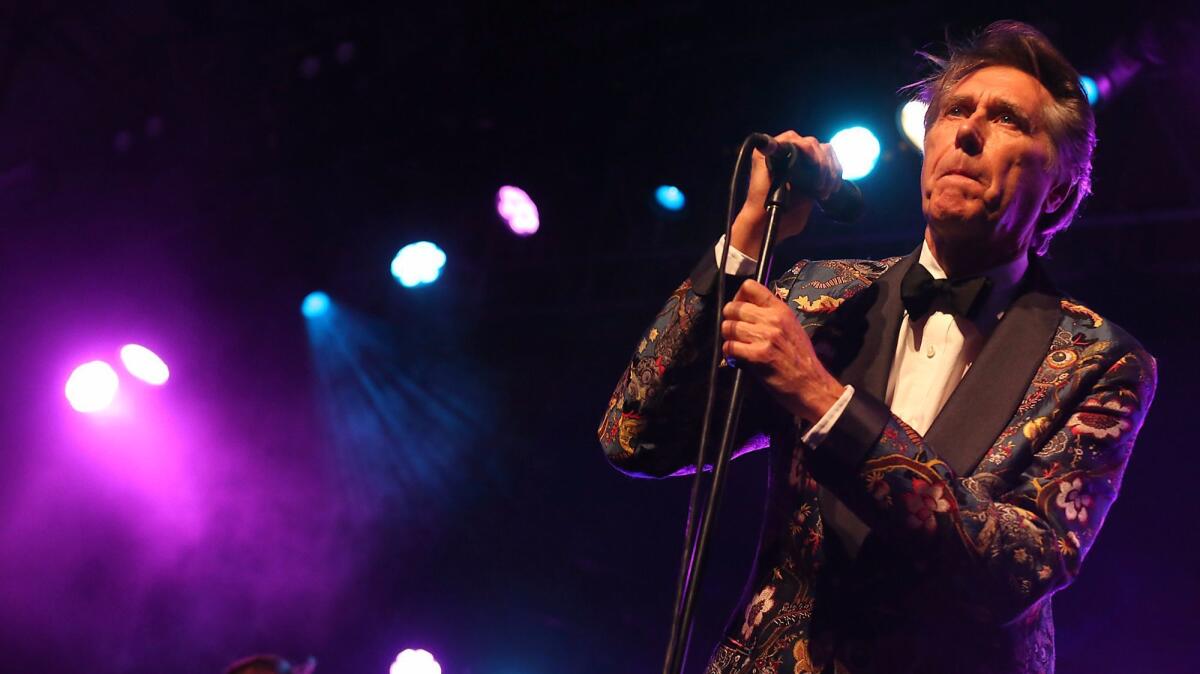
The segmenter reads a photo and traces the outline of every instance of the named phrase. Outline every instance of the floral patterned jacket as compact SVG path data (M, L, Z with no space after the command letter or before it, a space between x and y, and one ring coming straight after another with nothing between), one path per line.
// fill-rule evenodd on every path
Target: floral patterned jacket
M760 392L745 402L740 441L749 448L771 445L767 521L747 593L709 663L707 673L914 672L1053 672L1055 648L1050 596L1073 581L1113 501L1156 384L1155 361L1132 336L1088 308L1056 293L1034 259L1025 285L925 437L916 433L881 403L902 316L898 284L917 255L881 260L800 261L774 283L775 292L793 308L831 372L857 392L823 444L810 451L797 441L802 431ZM642 338L611 399L597 434L611 464L630 475L657 477L690 473L698 440L712 332L716 270L710 256L672 295Z

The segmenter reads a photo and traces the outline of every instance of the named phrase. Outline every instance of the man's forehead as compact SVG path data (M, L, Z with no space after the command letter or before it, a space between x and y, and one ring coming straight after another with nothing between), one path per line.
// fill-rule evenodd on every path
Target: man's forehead
M1050 93L1034 76L1011 66L987 66L971 73L948 92L947 99L963 98L993 100L1006 103L1034 113L1053 99Z

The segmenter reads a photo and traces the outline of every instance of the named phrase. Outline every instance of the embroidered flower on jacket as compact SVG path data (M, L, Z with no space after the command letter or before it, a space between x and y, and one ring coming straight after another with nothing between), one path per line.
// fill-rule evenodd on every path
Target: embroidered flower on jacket
M1107 413L1087 412L1078 412L1071 417L1067 424L1073 434L1077 436L1088 435L1097 439L1116 438L1129 429L1130 424L1125 416L1131 413L1130 409L1123 406L1117 400L1110 400L1102 405L1103 409L1112 411Z
M788 300L789 292L789 288L785 287L775 287L775 295L780 299L784 301Z
M808 530L809 531L805 542L810 552L814 554L820 548L823 538L822 528L814 526Z
M795 303L802 312L811 314L830 313L837 309L845 300L845 298L837 298L827 295L821 295L814 300L810 300L807 296L802 295L794 299Z
M942 483L933 484L915 477L912 482L913 491L902 495L908 512L907 523L914 528L923 528L928 532L933 532L936 527L935 513L946 512L950 509L949 501L943 498L945 488Z
M810 504L805 503L794 511L794 519L799 524L803 524L813 512L812 507Z
M1093 502L1092 497L1084 492L1083 482L1079 477L1071 481L1064 481L1059 483L1059 493L1056 497L1056 504L1065 511L1068 520L1075 520L1082 524L1086 524L1088 516L1087 508L1091 506Z
M890 486L884 478L883 473L879 471L869 473L866 477L867 487L869 492L876 500L885 505L891 505L890 492Z
M752 633L761 623L766 613L774 607L774 596L776 589L773 585L767 585L750 602L746 609L744 625L741 630L741 635L744 640L749 640Z
M1065 557L1074 555L1077 551L1077 536L1074 541L1069 539L1075 535L1071 532L1066 539L1062 538L1057 538L1057 548L1060 554Z
M1012 454L1013 450L1011 442L1003 445L995 447L989 451L984 461L996 465L1000 465L1009 459Z

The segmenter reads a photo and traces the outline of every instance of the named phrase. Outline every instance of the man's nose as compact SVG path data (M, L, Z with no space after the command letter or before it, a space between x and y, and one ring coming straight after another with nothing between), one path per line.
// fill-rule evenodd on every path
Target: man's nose
M956 146L965 153L972 156L977 155L982 152L984 141L984 131L980 128L981 118L976 115L962 121L958 128L956 136Z

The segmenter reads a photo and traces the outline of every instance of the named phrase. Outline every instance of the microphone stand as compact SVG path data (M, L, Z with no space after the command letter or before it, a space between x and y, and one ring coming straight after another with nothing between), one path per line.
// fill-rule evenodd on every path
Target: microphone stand
M712 472L713 476L708 498L704 505L698 532L693 532L690 519L685 534L684 559L677 585L676 603L669 643L662 674L680 674L694 623L693 611L700 578L703 571L708 542L725 484L726 470L732 454L732 446L744 396L744 370L738 368L735 374L717 455ZM789 192L788 179L796 157L786 154L777 154L767 158L771 186L766 200L767 224L755 276L756 282L765 285L769 275L779 218L789 205ZM694 478L694 492L700 488L705 471L698 469ZM725 270L719 269L717 274L723 274ZM720 312L723 307L719 305L716 310Z

